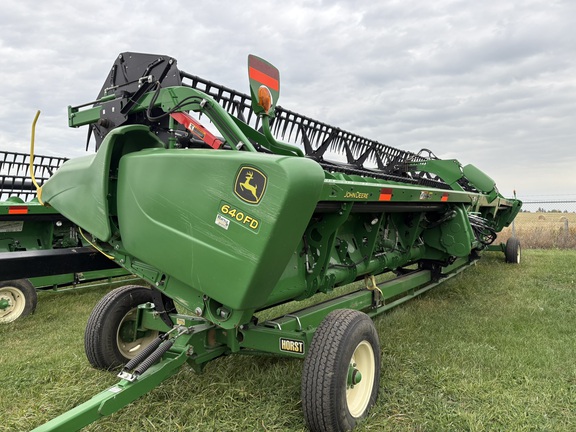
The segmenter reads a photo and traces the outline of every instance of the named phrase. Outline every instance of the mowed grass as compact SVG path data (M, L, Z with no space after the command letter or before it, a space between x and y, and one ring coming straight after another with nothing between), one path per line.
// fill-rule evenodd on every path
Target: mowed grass
M576 424L576 250L528 250L519 266L505 264L501 253L486 253L478 264L421 297L391 311L374 320L380 335L382 355L380 393L377 404L357 431L575 431ZM93 431L305 431L300 402L301 360L233 355L214 360L200 376L186 367L176 375L120 412L101 420L84 430ZM105 293L104 288L76 292L40 294L36 315L0 327L0 431L25 431L42 424L117 382L114 374L91 369L83 353L83 334L86 321L92 308Z

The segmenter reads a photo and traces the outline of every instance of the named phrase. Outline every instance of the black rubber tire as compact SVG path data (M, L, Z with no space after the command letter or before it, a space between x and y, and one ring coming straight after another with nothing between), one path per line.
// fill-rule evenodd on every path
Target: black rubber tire
M84 340L85 352L90 364L97 369L109 370L124 365L154 339L158 336L158 332L150 331L139 347L129 355L122 349L122 342L120 331L122 324L130 321L130 317L135 311L138 305L152 301L152 290L141 286L129 285L115 289L106 294L93 309L87 323Z
M516 264L520 264L521 258L521 247L520 242L517 237L512 237L507 240L505 248L505 259L507 263Z
M372 320L365 314L359 311L348 309L341 309L332 312L325 317L316 331L304 362L302 378L301 393L303 411L308 428L312 431L347 431L353 429L359 421L366 417L370 408L374 405L378 395L380 375L380 358L379 338ZM359 359L358 350L362 346L364 360L368 360L369 367L363 368L366 362L360 360L358 368L363 378L356 387L362 400L359 406L354 406L352 414L349 403L348 384L349 369L354 355L355 362Z
M37 293L35 288L28 279L21 279L17 280L4 281L0 282L0 300L8 301L11 304L7 308L0 310L0 324L8 323L32 314L35 310L37 305Z

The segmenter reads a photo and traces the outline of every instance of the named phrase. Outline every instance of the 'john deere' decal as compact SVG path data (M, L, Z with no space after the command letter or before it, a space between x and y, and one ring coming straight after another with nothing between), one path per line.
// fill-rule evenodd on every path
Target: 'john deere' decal
M260 171L252 167L242 167L239 172L236 178L234 189L235 194L243 201L253 204L258 204L263 196L267 185L267 177Z

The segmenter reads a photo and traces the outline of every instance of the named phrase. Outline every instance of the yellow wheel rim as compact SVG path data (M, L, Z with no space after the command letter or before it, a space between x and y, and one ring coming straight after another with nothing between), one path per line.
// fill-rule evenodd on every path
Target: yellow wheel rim
M362 341L357 346L352 356L350 363L350 367L355 369L360 374L361 378L357 384L350 384L347 379L346 398L348 409L351 415L356 418L360 417L365 412L370 400L374 384L375 368L374 353L371 345L366 341Z
M0 299L4 303L9 305L5 308L0 310L0 323L7 323L15 320L22 315L26 305L26 300L24 294L17 288L8 286L0 288Z

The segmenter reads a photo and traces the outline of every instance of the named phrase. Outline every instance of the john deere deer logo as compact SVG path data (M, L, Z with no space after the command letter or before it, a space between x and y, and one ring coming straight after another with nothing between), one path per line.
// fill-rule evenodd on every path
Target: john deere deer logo
M242 167L239 172L236 178L234 190L235 194L243 201L253 204L258 204L264 194L267 182L267 177L260 171L252 167Z

